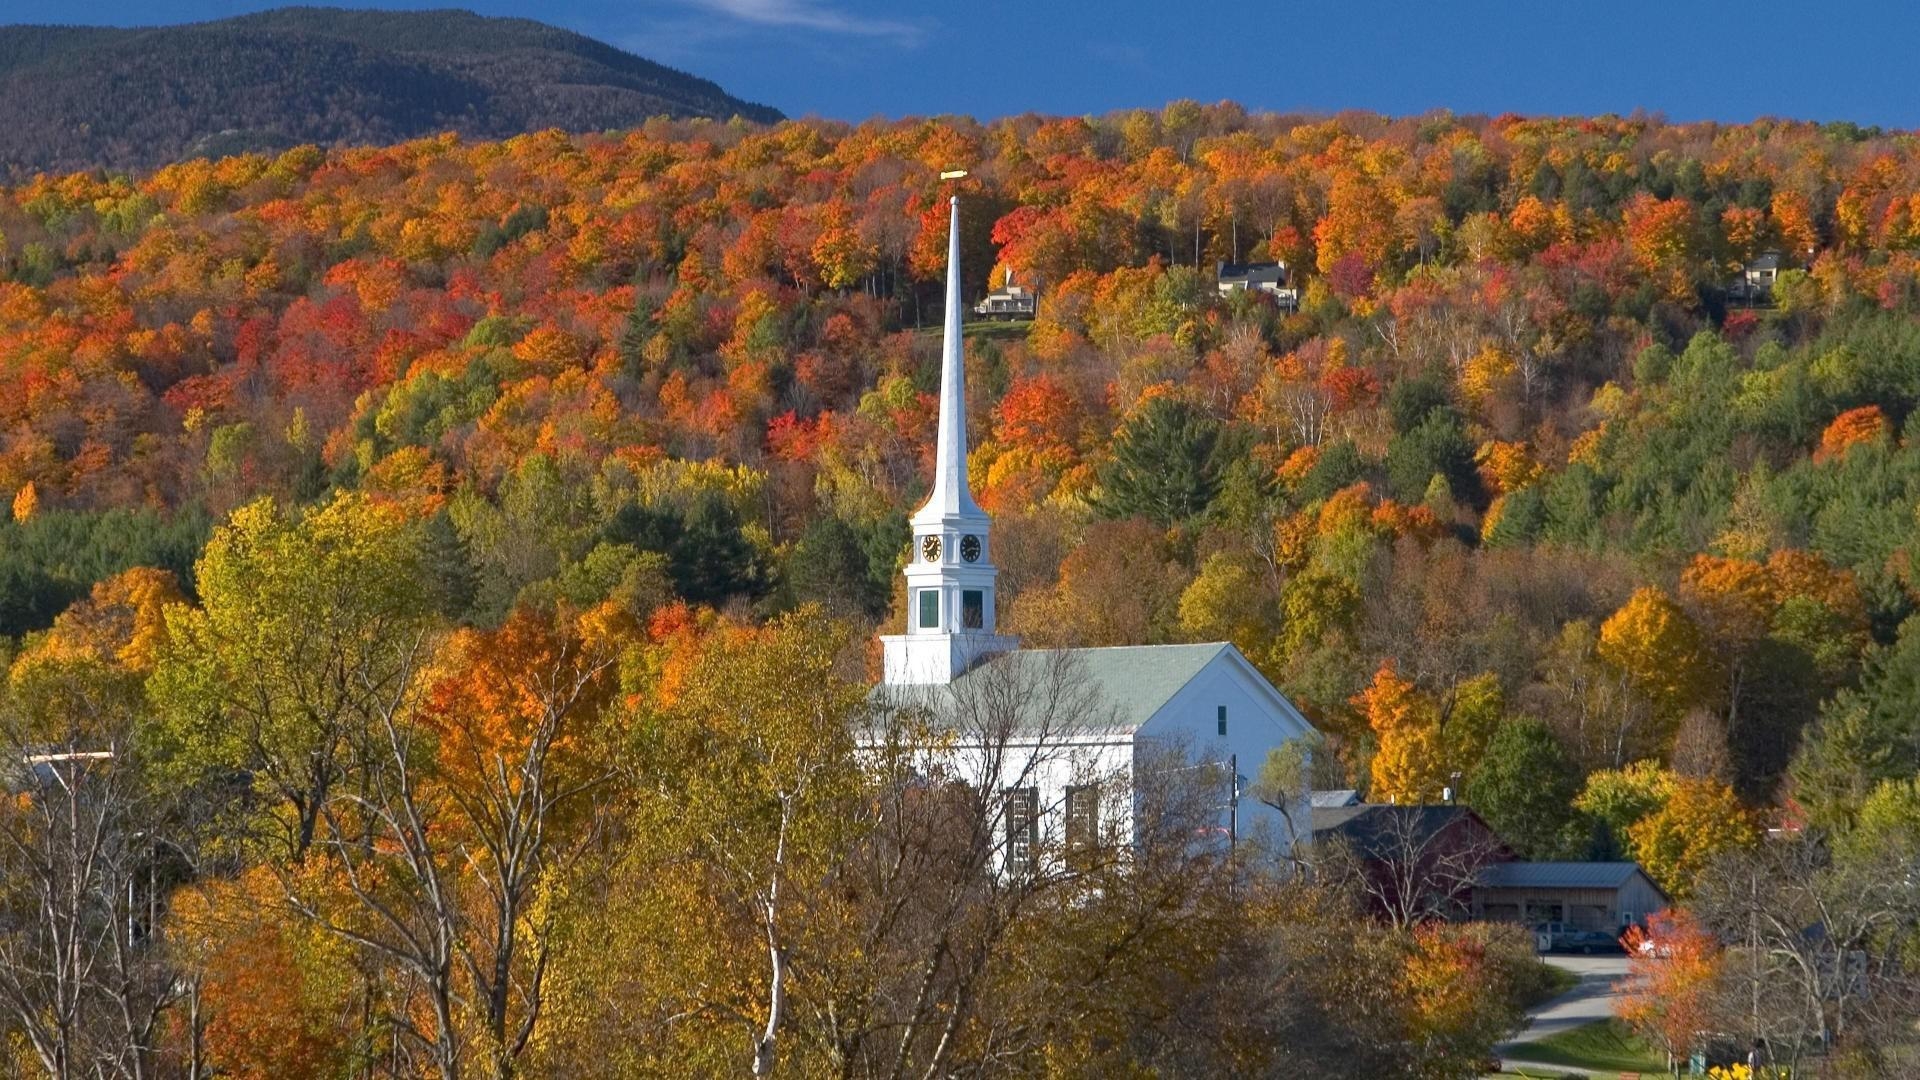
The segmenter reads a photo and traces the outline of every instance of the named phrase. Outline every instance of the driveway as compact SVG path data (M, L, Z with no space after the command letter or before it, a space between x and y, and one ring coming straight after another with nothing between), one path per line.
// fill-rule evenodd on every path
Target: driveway
M1627 975L1628 965L1625 955L1575 956L1550 955L1543 958L1546 962L1575 974L1580 981L1565 993L1545 1003L1529 1014L1529 1024L1514 1040L1498 1045L1494 1052L1504 1060L1526 1061L1526 1043L1537 1041L1591 1022L1613 1016L1617 995L1613 985Z

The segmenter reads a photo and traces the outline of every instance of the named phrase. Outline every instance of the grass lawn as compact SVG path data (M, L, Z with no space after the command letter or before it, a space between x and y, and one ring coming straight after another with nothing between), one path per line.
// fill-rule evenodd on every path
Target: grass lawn
M1573 1066L1605 1071L1635 1071L1654 1076L1664 1075L1667 1069L1664 1055L1649 1046L1616 1020L1599 1020L1541 1040L1511 1046L1509 1055L1518 1061L1551 1065Z
M1032 320L992 321L968 321L962 326L963 337L967 339L982 339L1003 341L1024 338L1032 325ZM943 325L936 320L930 325L921 327L918 332L926 336L939 337L943 332Z
M1524 1005L1530 1009L1545 1003L1574 988L1579 983L1579 977L1572 972L1539 960L1541 975L1539 984Z

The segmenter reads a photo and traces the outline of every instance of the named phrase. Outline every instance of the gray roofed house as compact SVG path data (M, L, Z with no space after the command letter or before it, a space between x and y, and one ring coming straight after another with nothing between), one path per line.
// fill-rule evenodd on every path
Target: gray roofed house
M1636 874L1644 874L1636 862L1514 862L1495 864L1484 868L1479 876L1480 885L1495 888L1617 888L1623 886Z
M1449 892L1445 902L1426 905L1446 917L1518 923L1530 926L1552 923L1575 929L1616 932L1670 906L1670 899L1635 862L1522 862L1469 807L1450 805L1359 804L1312 807L1312 835L1316 849L1340 844L1373 869L1371 896L1391 900L1390 887L1421 879L1429 889Z
M1782 254L1777 251L1766 251L1743 263L1741 277L1730 284L1729 291L1732 298L1750 303L1757 303L1770 300L1772 290L1783 267Z
M1338 841L1350 844L1365 858L1394 858L1412 850L1423 853L1470 848L1483 850L1487 859L1510 859L1514 856L1490 827L1468 807L1448 804L1382 804L1357 803L1333 807L1313 806L1311 811L1312 835L1316 844Z
M1464 917L1470 910L1475 873L1486 863L1513 859L1515 855L1474 811L1464 806L1448 804L1363 804L1311 808L1312 858L1321 871L1358 882L1376 911L1396 921Z
M1240 291L1262 292L1272 296L1285 310L1297 310L1299 297L1298 290L1293 285L1285 262L1242 263L1222 262L1217 265L1216 285L1220 295L1227 296Z
M1636 862L1504 862L1483 867L1477 878L1473 899L1474 916L1485 919L1527 924L1561 923L1575 928L1616 932L1670 906L1670 899Z
M1314 809L1331 809L1355 806L1361 803L1356 789L1337 789L1312 792L1310 802Z

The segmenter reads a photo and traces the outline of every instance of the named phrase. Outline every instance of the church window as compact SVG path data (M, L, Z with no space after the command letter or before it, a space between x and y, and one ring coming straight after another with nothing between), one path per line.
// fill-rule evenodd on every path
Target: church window
M1097 785L1068 785L1065 797L1065 840L1069 855L1083 854L1096 848L1099 841L1099 790Z
M1025 875L1033 872L1039 839L1038 826L1038 791L1036 787L1010 788L1005 793L1005 822L1007 832L1005 858L1007 871L1014 875Z
M962 601L962 626L966 629L981 629L984 624L984 592L980 590L963 590L961 595Z
M1217 723L1218 735L1223 737L1227 735L1227 707L1221 704L1217 709Z
M937 629L940 624L940 598L938 589L923 589L918 592L918 626L923 629Z

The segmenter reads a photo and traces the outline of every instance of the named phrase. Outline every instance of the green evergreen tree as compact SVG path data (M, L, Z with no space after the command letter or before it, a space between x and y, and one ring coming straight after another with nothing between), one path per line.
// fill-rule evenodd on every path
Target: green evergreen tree
M1426 419L1406 433L1395 436L1389 445L1386 461L1388 486L1394 497L1408 503L1420 502L1434 475L1444 476L1454 497L1462 502L1475 503L1480 501L1481 485L1473 460L1473 446L1452 410L1437 409L1428 413Z
M1523 547L1534 542L1543 530L1547 521L1546 505L1537 487L1531 485L1509 493L1503 502L1499 518L1485 538L1489 547Z
M875 620L885 614L891 595L884 582L876 582L861 533L838 516L827 513L813 521L788 553L784 577L786 601L791 607L814 601L831 611L844 612Z
M1151 400L1115 437L1112 458L1101 471L1100 508L1112 517L1145 517L1166 527L1203 516L1220 489L1222 430L1220 423L1189 403L1162 397Z
M1911 778L1920 771L1920 619L1908 619L1893 646L1871 649L1859 688L1843 690L1822 708L1819 719L1811 726L1789 770L1795 799L1815 824L1841 830L1851 825L1869 794L1884 780Z
M426 555L423 563L429 576L428 590L438 614L457 623L470 620L479 591L479 577L468 544L444 508L427 520L422 534Z
M1395 382L1387 394L1388 411L1396 434L1405 434L1425 423L1434 412L1441 412L1449 416L1456 416L1448 394L1446 381L1435 373L1429 373Z
M758 552L744 534L739 517L720 492L703 491L691 497L683 508L625 505L606 528L606 539L667 555L669 574L677 594L692 603L717 605L736 597L755 599L766 593L769 582Z

